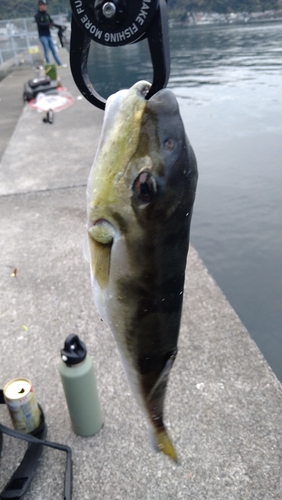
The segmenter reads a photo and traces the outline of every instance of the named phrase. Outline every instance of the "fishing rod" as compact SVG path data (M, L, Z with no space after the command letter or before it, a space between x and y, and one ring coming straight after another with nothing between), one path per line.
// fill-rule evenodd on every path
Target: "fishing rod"
M168 81L170 70L169 40L168 33L167 4L166 0L94 0L70 0L72 11L72 17L70 51L70 66L75 83L82 94L90 103L101 109L105 109L106 100L96 90L88 75L87 63L91 41L108 46L116 47L135 43L147 38L153 67L153 80L151 88L146 97L147 99L166 86Z

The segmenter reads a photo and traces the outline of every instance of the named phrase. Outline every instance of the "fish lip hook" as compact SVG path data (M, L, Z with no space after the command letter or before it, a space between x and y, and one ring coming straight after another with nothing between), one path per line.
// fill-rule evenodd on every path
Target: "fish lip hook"
M158 10L155 16L155 21L149 27L147 34L148 41L151 57L153 68L153 81L150 90L146 96L146 100L148 100L161 89L165 88L168 82L170 73L170 61L169 38L168 26L167 3L165 0L159 0Z

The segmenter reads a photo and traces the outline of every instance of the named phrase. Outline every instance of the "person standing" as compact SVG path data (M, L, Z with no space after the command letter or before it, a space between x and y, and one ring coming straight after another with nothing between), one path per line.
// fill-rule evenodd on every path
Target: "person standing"
M38 29L39 39L43 46L46 63L50 63L49 54L50 49L54 58L54 59L58 66L66 67L67 65L61 63L60 59L59 59L55 49L54 43L51 36L50 32L50 28L55 24L47 12L47 0L38 0L38 11L35 16L35 20L37 24Z

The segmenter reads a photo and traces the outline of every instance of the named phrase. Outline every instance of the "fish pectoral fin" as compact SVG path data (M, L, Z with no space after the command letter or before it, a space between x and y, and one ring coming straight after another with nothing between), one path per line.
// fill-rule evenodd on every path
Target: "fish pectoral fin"
M90 261L89 253L88 242L88 238L86 234L85 236L82 243L82 250L84 259L89 263Z
M156 440L156 446L157 450L163 453L173 460L174 462L178 463L177 455L173 444L166 430L165 429L163 430L154 432L155 442Z
M99 285L103 289L107 287L109 277L110 269L111 250L112 244L102 244L92 239L91 246L91 267L93 274Z

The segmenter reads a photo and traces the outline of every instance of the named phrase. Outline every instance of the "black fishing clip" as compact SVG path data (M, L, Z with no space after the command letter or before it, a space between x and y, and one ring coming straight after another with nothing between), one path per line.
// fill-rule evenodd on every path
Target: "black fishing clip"
M113 46L120 46L134 43L147 38L150 51L153 69L153 80L151 88L145 99L148 99L158 91L166 86L169 77L170 67L167 10L167 4L165 0L70 0L73 15L70 48L70 64L73 77L76 84L83 96L91 103L100 109L104 109L106 100L97 93L89 78L87 70L87 61L91 40L102 45Z

